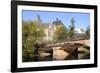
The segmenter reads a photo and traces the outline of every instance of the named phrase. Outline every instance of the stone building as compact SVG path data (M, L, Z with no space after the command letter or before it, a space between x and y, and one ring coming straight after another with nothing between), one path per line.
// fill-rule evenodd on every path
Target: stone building
M45 36L44 38L43 36L43 41L53 41L53 36L56 29L62 26L64 26L63 22L57 18L56 19L55 21L46 23L41 21L43 20L40 18L40 15L37 15L37 22L38 22L37 26L39 27L43 27L44 28Z

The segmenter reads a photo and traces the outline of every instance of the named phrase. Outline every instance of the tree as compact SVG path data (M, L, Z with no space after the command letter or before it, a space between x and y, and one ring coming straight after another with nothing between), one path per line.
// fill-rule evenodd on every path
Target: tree
M42 40L43 36L45 36L44 32L44 28L40 27L38 28L36 23L34 22L24 22L23 20L22 29L22 48L23 52L22 50L23 54L23 61L30 61L31 58L29 57L34 56L34 53L36 48L33 46L37 43L35 42Z
M86 38L90 38L90 27L88 26L85 32Z
M72 39L74 37L75 27L75 21L73 17L71 20L71 25L69 27L69 32L68 33L69 39Z
M54 33L54 39L57 41L55 42L61 41L65 41L63 40L67 39L67 28L65 26L62 26L58 27Z

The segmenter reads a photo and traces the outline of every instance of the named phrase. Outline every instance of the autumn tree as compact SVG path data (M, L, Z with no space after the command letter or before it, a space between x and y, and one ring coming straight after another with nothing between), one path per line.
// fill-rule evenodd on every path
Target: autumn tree
M67 28L65 26L62 26L58 27L54 33L54 40L56 40L56 42L61 41L65 41L63 40L67 39Z

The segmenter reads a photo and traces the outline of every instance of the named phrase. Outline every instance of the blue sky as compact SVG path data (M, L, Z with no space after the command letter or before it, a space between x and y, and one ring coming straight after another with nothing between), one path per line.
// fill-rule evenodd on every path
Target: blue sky
M40 11L24 10L23 10L22 14L24 22L25 21L34 21L37 17L37 15L41 15L40 16L43 22L52 22L56 20L56 18L57 18L63 22L66 27L67 27L72 24L70 23L72 22L70 22L73 17L75 20L75 28L77 29L81 29L79 28L86 30L86 29L90 24L90 14L88 13L78 13L72 12L74 13L70 12L54 12Z

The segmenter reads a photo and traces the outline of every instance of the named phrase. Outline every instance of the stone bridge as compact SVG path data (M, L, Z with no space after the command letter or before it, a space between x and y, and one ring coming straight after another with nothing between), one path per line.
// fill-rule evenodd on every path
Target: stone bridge
M63 43L48 44L45 48L42 48L38 50L42 51L42 53L40 53L42 57L42 55L49 55L50 53L53 55L53 59L55 59L55 60L62 60L62 59L77 59L78 58L78 47L80 47L80 46L88 46L89 47L90 46L90 40L89 39L72 40L73 41L63 42ZM44 53L43 52L44 52Z
M57 47L61 46L65 44L67 45L67 44L80 45L90 46L90 39L83 39L79 40L74 40L65 42L52 44L48 44L47 47Z

